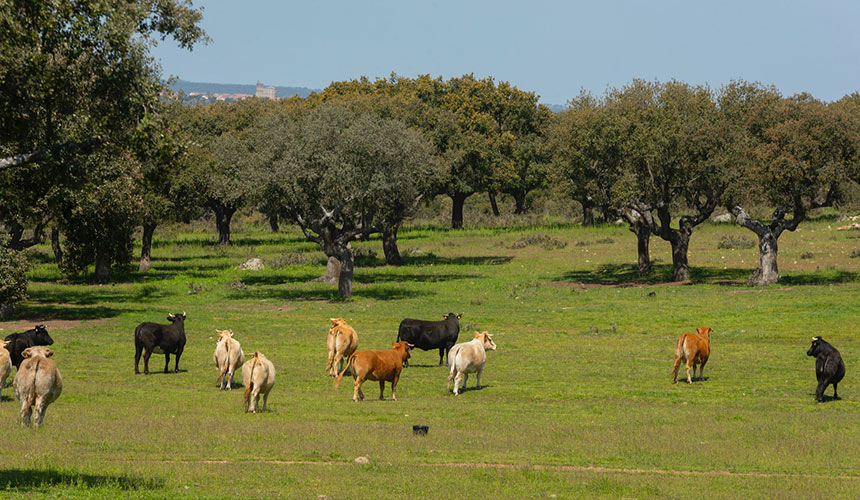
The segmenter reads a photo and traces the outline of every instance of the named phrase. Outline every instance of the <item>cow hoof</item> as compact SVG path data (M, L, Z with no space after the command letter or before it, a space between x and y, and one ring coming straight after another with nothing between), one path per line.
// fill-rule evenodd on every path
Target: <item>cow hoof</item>
M843 398L837 397L839 396L834 396L833 400L838 401L842 399Z

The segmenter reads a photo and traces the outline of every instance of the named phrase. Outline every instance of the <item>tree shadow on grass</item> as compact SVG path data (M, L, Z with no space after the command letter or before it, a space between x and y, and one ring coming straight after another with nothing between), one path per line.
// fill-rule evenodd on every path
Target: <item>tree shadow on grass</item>
M6 469L0 471L0 490L21 490L28 491L50 487L64 486L93 488L98 487L111 487L123 490L143 490L160 489L164 487L164 481L160 479L151 479L133 476L121 475L113 476L105 475L87 474L71 471L61 471L50 469Z
M17 306L9 320L31 320L36 322L50 320L65 320L69 321L92 320L108 318L112 318L129 311L128 309L124 309L100 306L88 307L70 307L64 304L41 304L28 302Z
M451 273L426 274L406 273L374 273L369 275L363 274L355 279L356 281L363 284L381 283L416 282L440 282L456 280L482 278L473 274Z
M403 265L410 265L422 266L431 265L463 265L468 266L491 265L499 265L511 262L515 256L472 256L450 257L440 257L430 253L425 255L412 255L403 257Z
M59 287L47 289L29 291L30 303L49 305L73 304L78 305L92 305L106 303L134 303L162 301L170 295L169 291L155 286L134 287L88 286L80 287Z
M299 274L298 275L282 274L250 275L241 277L240 280L247 285L269 286L273 286L290 283L306 283L323 275L326 269L321 269L320 272Z
M270 299L304 301L320 301L341 302L347 300L339 297L337 288L333 287L329 289L319 288L254 288L243 290L234 290L227 296L231 299L245 300L250 299ZM358 286L353 288L353 298L369 298L382 301L409 299L428 294L427 292L420 292L397 287L383 286Z

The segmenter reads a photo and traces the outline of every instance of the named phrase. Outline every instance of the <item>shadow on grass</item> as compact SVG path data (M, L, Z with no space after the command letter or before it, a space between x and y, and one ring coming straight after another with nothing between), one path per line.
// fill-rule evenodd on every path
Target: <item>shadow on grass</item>
M420 282L440 282L465 279L473 279L481 277L473 274L448 273L428 274L402 273L375 273L368 275L363 274L355 279L357 282L367 284L377 283Z
M424 266L429 265L463 265L467 266L488 265L497 265L509 263L514 259L514 256L479 256L447 257L441 257L431 254L416 256L407 256L403 257L403 265L410 265Z
M153 302L161 301L169 296L171 292L153 285L146 285L142 287L113 287L109 286L62 287L40 290L34 290L29 293L31 303L40 303L46 306L67 304L80 305L91 305L105 303L130 303Z
M71 307L61 304L36 304L29 302L17 306L9 320L30 320L34 321L55 320L66 320L70 321L91 320L115 317L131 310L100 306L88 307Z
M255 275L243 276L239 280L247 285L272 286L290 283L306 283L325 274L322 268L320 272L308 273L296 275L280 274Z
M635 264L604 264L594 270L570 271L553 280L559 282L576 282L585 284L613 286L653 285L672 282L672 266L668 264L655 264L652 271L647 273L640 273ZM714 284L730 286L747 286L747 281L754 270L745 268L690 267L691 278L689 284ZM779 285L816 285L860 282L860 272L829 269L808 273L799 273L781 276Z
M117 476L86 474L70 471L61 471L49 469L6 469L0 471L0 490L22 490L27 491L49 487L63 486L76 487L111 487L123 490L136 490L159 489L164 488L164 481L160 479L149 479L140 477L121 475Z
M270 299L304 301L320 301L341 302L350 300L339 297L336 286L329 289L311 288L257 288L233 291L227 296L231 299L243 300L248 299ZM361 286L353 288L353 298L368 298L386 301L407 299L430 294L426 292L420 292L397 287L381 286Z

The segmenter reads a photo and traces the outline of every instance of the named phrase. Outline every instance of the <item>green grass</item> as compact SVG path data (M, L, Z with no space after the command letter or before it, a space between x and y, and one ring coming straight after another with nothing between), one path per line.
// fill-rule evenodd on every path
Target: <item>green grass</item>
M852 374L860 362L860 341L856 334L860 276L851 254L860 244L855 234L833 231L823 219L780 238L782 283L764 289L742 286L757 263L757 249L719 249L720 237L752 235L737 226L707 224L692 236L693 285L663 285L671 274L668 244L652 238L655 273L641 277L634 269L636 238L624 227L583 228L567 225L507 229L485 228L449 231L426 225L401 230L400 249L409 251L403 267L385 267L378 239L354 245L378 252L357 262L353 300L338 300L335 287L307 282L324 271L324 256L296 232L271 233L254 228L235 234L232 248L214 247L214 235L173 228L156 235L151 272L120 271L111 285L92 285L86 276L61 285L47 247L36 248L28 300L2 328L11 332L47 320L65 385L61 398L49 408L42 430L19 429L19 407L7 387L0 408L0 449L6 450L0 472L0 496L31 498L225 498L229 497L344 498L685 498L694 490L709 498L807 498L825 489L834 497L853 498L860 489L860 395ZM416 351L398 386L398 401L378 401L375 382L364 386L368 401L353 404L349 381L336 390L324 371L328 317L344 317L359 333L359 349L388 348L403 317L435 319L450 311L463 313L461 342L477 329L493 332L499 350L490 353L480 389L454 397L445 388L447 373L435 352ZM231 328L247 354L259 349L275 362L278 380L269 399L270 413L249 416L242 412L242 391L218 392L212 358L215 329ZM142 321L166 322L166 313L186 310L188 343L178 374L162 375L163 356L153 355L151 376L133 375L133 328ZM702 383L672 385L670 376L676 337L699 326L712 326L712 355ZM811 335L822 335L842 352L848 371L838 402L814 403L814 361L805 355ZM255 272L235 269L249 257L297 264ZM563 249L513 243L539 234L567 243ZM412 436L412 424L429 425L427 437ZM370 465L352 464L357 456L368 456Z

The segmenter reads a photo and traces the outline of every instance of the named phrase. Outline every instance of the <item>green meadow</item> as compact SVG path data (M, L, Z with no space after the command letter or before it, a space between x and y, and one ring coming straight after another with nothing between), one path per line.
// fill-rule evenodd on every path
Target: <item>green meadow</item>
M353 299L340 301L335 286L308 282L324 272L325 256L293 228L276 233L250 223L234 234L231 247L216 247L214 232L180 225L157 230L150 272L118 271L109 285L94 285L85 277L63 282L47 246L34 247L29 296L9 321L0 323L3 335L47 322L65 387L39 429L20 428L20 406L6 387L0 405L0 449L4 449L0 493L3 498L688 498L856 498L860 492L860 392L858 388L860 292L860 231L837 231L834 217L821 216L779 239L781 283L762 289L743 284L758 262L757 247L720 248L720 241L752 240L754 234L735 225L706 223L693 234L689 253L693 283L672 285L669 243L651 238L655 272L642 277L635 271L636 239L624 226L584 227L566 224L451 230L433 224L405 226L398 237L404 266L385 266L379 239L358 242ZM388 349L403 318L439 319L448 311L462 313L460 341L470 340L475 329L492 332L499 350L489 353L480 391L471 375L467 391L455 398L446 388L447 367L438 366L438 352L416 350L398 385L398 400L377 400L377 383L365 384L365 402L353 403L351 377L337 389L324 371L329 317L343 317L359 332L359 349ZM216 329L232 329L247 356L260 350L274 362L278 374L266 414L249 415L242 411L242 389L219 392L212 360ZM166 322L167 313L187 311L187 343L178 374L162 374L164 356L152 355L150 376L133 374L133 328L142 321ZM815 403L814 360L805 355L812 335L821 335L841 351L848 372L838 391L843 400ZM672 384L671 371L677 336L710 325L712 354L701 382ZM258 272L236 269L250 257L260 257L268 267ZM414 423L430 426L427 436L412 435Z

